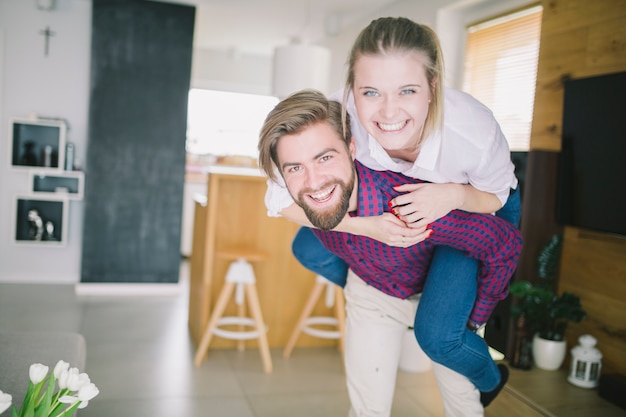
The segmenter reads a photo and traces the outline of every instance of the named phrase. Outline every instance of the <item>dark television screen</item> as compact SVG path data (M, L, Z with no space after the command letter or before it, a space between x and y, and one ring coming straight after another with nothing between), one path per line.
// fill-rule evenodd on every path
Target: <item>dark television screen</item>
M564 91L564 105L562 131L562 149L559 160L559 189L557 213L557 220L562 224L598 231L622 235L626 235L626 171L625 167L626 154L626 72L566 81Z

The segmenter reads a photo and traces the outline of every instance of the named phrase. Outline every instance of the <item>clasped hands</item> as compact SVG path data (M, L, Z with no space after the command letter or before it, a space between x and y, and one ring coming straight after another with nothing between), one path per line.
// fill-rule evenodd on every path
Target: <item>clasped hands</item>
M391 213L384 213L383 215L370 218L369 236L390 246L409 247L426 239L434 232L430 227L431 223L447 214L458 206L457 196L444 184L421 183L423 184L406 184L394 187L395 190L404 193L388 202Z

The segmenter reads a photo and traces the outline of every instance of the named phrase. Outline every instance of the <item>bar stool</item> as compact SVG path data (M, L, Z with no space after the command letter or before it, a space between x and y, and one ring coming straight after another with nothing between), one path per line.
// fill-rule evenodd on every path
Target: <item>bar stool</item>
M216 257L227 260L231 262L227 271L224 284L201 340L194 359L194 365L198 368L205 357L213 335L228 339L237 340L239 349L243 350L245 340L257 339L265 373L272 373L272 363L266 334L267 330L262 315L256 287L256 279L251 262L258 262L266 259L269 255L262 251L246 248L229 248L216 251ZM222 316L232 295L235 291L235 301L238 307L237 316ZM228 325L240 325L240 330L227 330L219 327ZM246 300L252 317L245 317L245 302ZM254 330L245 331L244 326L253 327Z
M297 323L284 350L283 355L286 359L290 356L301 332L308 334L315 337L329 339L339 339L339 349L343 352L345 344L345 302L342 288L327 279L321 275L316 275L316 282ZM324 290L326 290L325 297L325 301L326 307L330 308L334 306L334 316L310 316ZM337 330L328 330L316 328L315 325L326 325L335 326Z

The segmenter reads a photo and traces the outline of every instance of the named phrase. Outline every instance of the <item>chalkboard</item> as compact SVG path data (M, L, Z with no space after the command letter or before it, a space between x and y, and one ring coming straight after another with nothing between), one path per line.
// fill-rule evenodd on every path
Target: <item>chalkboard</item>
M182 202L184 185L187 103L190 80L195 7L140 0L93 0L92 25L91 86L85 184L85 207L81 271L81 282L177 282L179 274Z

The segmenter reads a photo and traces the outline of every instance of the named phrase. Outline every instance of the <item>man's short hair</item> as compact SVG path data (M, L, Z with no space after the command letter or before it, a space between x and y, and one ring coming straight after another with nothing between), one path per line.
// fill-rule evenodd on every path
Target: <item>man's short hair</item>
M326 122L334 129L340 139L344 141L346 147L350 144L351 136L349 120L345 125L345 130L342 123L341 104L335 101L327 99L321 92L311 89L307 89L292 94L277 104L270 112L266 118L262 127L258 144L259 156L259 166L272 181L277 179L275 168L280 166L276 150L279 139L286 135L296 134L315 124Z

